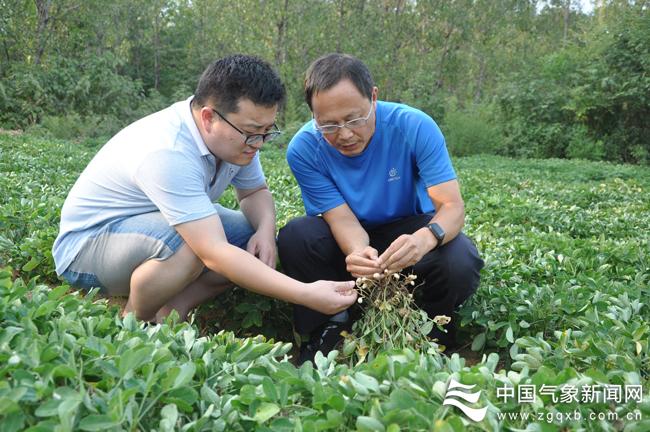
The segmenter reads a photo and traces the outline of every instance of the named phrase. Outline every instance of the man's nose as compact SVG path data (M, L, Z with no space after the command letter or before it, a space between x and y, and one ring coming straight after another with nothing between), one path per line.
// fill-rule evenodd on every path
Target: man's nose
M256 150L260 150L265 141L262 140L260 140L254 143L248 143L247 145L251 148Z
M345 140L346 140L352 137L353 136L353 132L348 128L344 126L344 127L341 128L339 132L339 137Z

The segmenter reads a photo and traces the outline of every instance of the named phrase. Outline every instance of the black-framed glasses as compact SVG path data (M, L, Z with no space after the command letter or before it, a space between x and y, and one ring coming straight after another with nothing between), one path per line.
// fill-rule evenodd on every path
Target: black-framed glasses
M275 123L271 126L276 129L268 133L258 134L247 134L232 123L223 115L220 112L213 108L210 109L215 113L228 124L234 129L240 133L245 139L244 141L246 145L254 146L261 143L265 143L272 140L283 133L279 129Z
M353 119L342 124L343 125L331 124L319 125L314 118L315 128L324 134L333 134L339 131L343 128L354 129L362 127L366 125L371 114L373 109L373 104L371 103L370 109L367 115L364 117Z

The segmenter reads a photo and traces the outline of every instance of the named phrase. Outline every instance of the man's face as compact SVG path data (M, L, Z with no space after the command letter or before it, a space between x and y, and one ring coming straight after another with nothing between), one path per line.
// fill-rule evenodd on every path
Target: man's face
M211 152L224 161L241 166L248 165L262 145L262 141L251 145L245 143L246 137L235 128L247 135L262 134L273 131L278 107L267 107L255 104L248 99L240 99L238 103L238 112L222 113L227 120L222 119L216 112L211 111L212 118L210 124L210 129L206 143Z
M315 121L319 126L334 125L342 125L348 121L366 117L370 113L366 124L360 127L351 128L345 127L339 128L333 133L323 133L323 137L344 156L355 156L363 152L375 132L375 111L377 96L377 87L373 88L372 101L362 95L350 80L345 79L327 90L316 93L312 98L312 108Z

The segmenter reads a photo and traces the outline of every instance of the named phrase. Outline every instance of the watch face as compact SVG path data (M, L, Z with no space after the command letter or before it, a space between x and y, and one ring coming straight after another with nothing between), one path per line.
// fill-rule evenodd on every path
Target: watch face
M437 239L440 240L444 238L445 234L444 230L436 223L433 223L428 226L429 228Z

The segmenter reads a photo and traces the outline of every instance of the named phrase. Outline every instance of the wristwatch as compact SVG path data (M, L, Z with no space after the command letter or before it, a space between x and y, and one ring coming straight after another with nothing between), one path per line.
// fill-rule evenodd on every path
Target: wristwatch
M427 227L432 233L437 240L436 246L431 250L435 250L439 248L442 244L445 237L445 232L443 228L439 225L436 223L432 223L428 225L427 226Z

